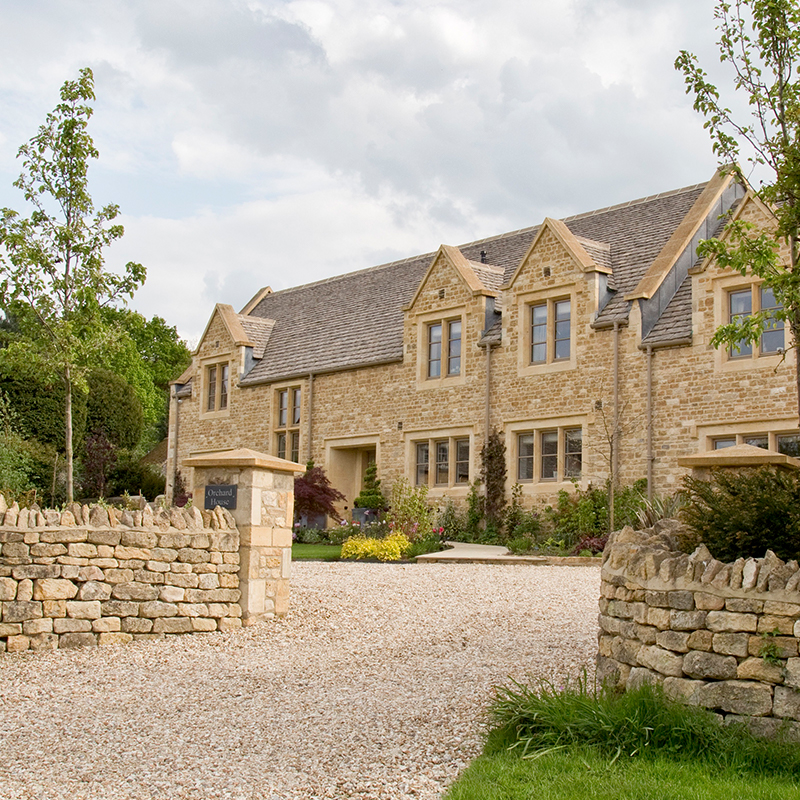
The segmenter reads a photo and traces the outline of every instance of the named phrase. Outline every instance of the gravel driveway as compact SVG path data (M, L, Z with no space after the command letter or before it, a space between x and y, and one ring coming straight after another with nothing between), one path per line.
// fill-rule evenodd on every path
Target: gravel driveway
M480 749L479 723L493 684L531 675L559 679L592 664L595 655L599 568L462 564L398 565L301 562L293 564L291 614L285 619L230 633L199 634L97 649L0 656L0 798L85 799L103 798L281 800L292 798L436 799Z

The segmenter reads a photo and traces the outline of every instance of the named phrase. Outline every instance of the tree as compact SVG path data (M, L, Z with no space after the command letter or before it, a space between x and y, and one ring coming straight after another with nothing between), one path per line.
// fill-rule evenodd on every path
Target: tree
M114 332L102 323L100 308L128 297L145 281L145 268L130 261L120 276L104 269L103 250L125 233L121 225L112 223L120 211L113 203L96 212L88 188L88 165L99 155L86 128L93 112L89 103L95 99L92 70L83 68L77 81L66 81L60 91L61 100L32 139L20 148L18 156L23 159L23 170L14 185L22 191L33 212L26 219L12 209L2 209L0 220L0 306L6 315L15 304L27 305L31 309L30 325L25 325L2 352L5 361L34 364L36 368L61 380L65 389L64 410L68 500L73 498L72 392L76 386L82 387L85 374L96 353L106 348Z
M719 0L715 13L719 35L720 61L733 69L733 89L744 93L751 109L751 120L739 120L721 100L717 87L709 81L694 55L682 50L674 65L683 73L688 93L694 93L694 108L706 117L705 127L711 134L713 150L722 164L742 175L738 162L742 145L748 150L748 160L756 169L764 169L770 178L756 192L774 214L774 232L759 231L747 221L737 220L726 225L726 239L711 239L701 243L700 255L713 256L720 266L763 279L764 286L772 291L781 308L761 311L719 327L712 340L712 345L738 348L742 342L755 343L764 331L784 323L791 330L793 348L800 342L800 273L798 269L798 242L800 238L800 82L796 76L800 51L800 7L795 0ZM796 378L800 419L800 362L798 358Z
M306 515L325 514L338 521L341 518L333 503L345 500L345 496L332 486L323 468L315 466L312 460L307 463L306 473L294 479L294 510L296 518Z

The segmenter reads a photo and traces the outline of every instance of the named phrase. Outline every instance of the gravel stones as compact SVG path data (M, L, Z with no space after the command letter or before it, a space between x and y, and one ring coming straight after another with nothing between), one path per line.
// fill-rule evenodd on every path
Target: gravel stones
M480 750L483 716L493 685L534 676L560 681L593 664L596 647L598 568L500 565L402 565L293 563L291 607L288 618L226 633L136 641L126 646L5 655L0 664L0 793L5 800L101 800L187 800L317 800L435 800ZM124 632L100 633L101 643L127 639ZM70 635L77 646L87 634L76 631ZM176 616L155 620L173 624Z

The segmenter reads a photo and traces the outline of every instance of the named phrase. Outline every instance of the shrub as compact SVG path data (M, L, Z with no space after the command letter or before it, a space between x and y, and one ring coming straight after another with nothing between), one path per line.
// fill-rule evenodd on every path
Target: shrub
M351 537L342 544L341 559L376 559L383 562L400 560L411 547L411 543L405 535L398 532L381 539L372 537L367 537L361 534Z
M392 487L392 501L387 521L395 533L403 533L411 542L420 537L426 537L433 531L435 511L427 504L427 486L412 487L405 478L399 478Z
M381 490L380 485L381 481L377 477L377 463L373 460L368 466L365 472L363 487L359 495L354 501L354 507L359 508L382 510L386 510L386 502Z
M441 531L441 536L442 540L447 540L460 541L465 527L465 522L452 499L445 498L443 507L440 508L436 521L436 525Z
M166 481L155 466L148 464L142 464L129 453L121 451L116 465L109 476L107 488L109 495L122 495L126 493L133 495L142 495L152 502L158 495L164 494Z
M608 540L608 535L599 537L595 536L586 536L581 538L576 545L571 553L572 556L585 555L597 555L603 552Z
M739 470L713 470L711 480L701 480L687 475L683 482L688 502L681 513L682 519L702 540L717 559L724 561L732 561L740 557L760 557L769 549L785 560L800 558L800 475L776 470L769 467Z

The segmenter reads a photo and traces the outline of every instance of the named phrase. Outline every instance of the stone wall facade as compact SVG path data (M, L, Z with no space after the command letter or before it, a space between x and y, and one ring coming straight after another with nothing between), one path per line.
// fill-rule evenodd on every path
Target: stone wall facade
M226 510L201 511L197 508L123 511L108 507L73 504L63 511L19 508L15 502L9 508L0 494L0 653L125 643L135 639L154 638L200 631L223 631L241 627L240 538L232 516Z
M557 235L558 225L547 223L507 285L477 292L443 250L435 256L412 302L403 308L403 356L387 362L284 376L269 383L241 385L247 347L237 340L217 309L171 405L168 482L179 468L188 487L194 483L188 463L195 456L225 448L247 448L277 454L279 392L290 387L301 390L298 461L315 460L347 498L341 510L351 506L361 487L365 465L373 457L386 490L400 477L415 481L414 446L418 441L469 440L469 482L478 477L487 424L504 434L507 450L508 491L518 478L517 448L520 434L534 434L536 459L541 458L540 434L579 428L583 438L580 486L602 485L610 474L610 431L616 422L617 479L624 485L644 477L652 467L652 491L663 495L676 491L685 472L677 458L712 449L719 436L766 436L775 450L778 436L796 432L795 350L752 358L733 358L709 345L715 329L728 320L727 299L731 291L758 285L758 281L704 262L691 270L691 326L686 338L656 345L647 356L640 307L635 300L616 330L595 324L603 302L603 263L588 269L573 245ZM570 358L543 364L529 364L531 304L569 298L571 311ZM461 369L457 376L425 379L426 327L433 322L462 320ZM553 502L560 490L574 491L560 447L558 477L522 479L524 503ZM230 366L230 387L225 410L207 413L203 377L209 363ZM429 481L430 499L465 501L468 483ZM483 335L493 308L502 310L502 334L492 348L489 367ZM768 211L751 197L737 211L746 221L768 226ZM648 431L648 374L651 378L651 420ZM614 380L614 351L618 352L617 393ZM648 433L652 433L652 451L648 454Z
M667 694L686 703L711 709L728 721L746 721L756 732L767 735L774 733L784 721L800 721L800 571L797 562L784 563L769 550L764 558L739 559L727 565L715 559L703 544L690 555L677 550L676 537L681 524L668 519L647 530L636 532L629 528L613 534L603 556L597 665L598 677L629 689L646 681L661 684ZM794 734L800 735L800 724L789 722Z

